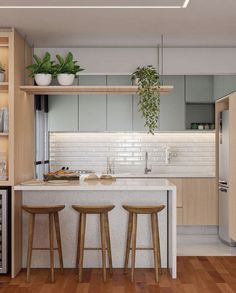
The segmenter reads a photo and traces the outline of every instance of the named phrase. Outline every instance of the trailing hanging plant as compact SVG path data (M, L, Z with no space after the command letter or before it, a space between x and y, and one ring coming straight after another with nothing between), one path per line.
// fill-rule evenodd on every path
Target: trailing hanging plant
M72 74L76 75L79 72L84 70L77 64L75 64L79 62L73 60L73 55L70 51L66 56L64 59L61 55L57 54L56 57L59 63L55 65L55 75L67 73L65 74Z
M42 60L38 55L34 54L33 57L34 61L35 59L35 63L26 67L30 72L30 77L34 77L37 74L53 74L54 72L54 61L51 61L51 56L49 52L46 52L43 57Z
M159 76L156 69L150 65L143 67L138 67L135 72L133 72L132 76L132 80L136 82L138 86L138 94L140 98L138 104L139 110L142 114L145 120L145 127L148 127L149 133L154 134L155 130L158 129L158 120L160 108L160 93L158 89L160 85Z

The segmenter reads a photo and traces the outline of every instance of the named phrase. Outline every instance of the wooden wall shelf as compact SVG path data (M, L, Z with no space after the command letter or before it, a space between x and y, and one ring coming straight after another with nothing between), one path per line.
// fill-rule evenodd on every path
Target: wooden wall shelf
M0 132L0 136L8 136L9 134L8 133L4 133Z
M8 36L0 36L0 47L8 47L9 45L9 40ZM3 34L8 34L6 32L4 33L0 33Z
M101 93L110 94L136 94L139 87L135 86L21 86L20 89L28 94L38 95L42 95L57 94L55 95L73 94L77 95L78 94L103 94ZM160 86L159 91L162 93L168 93L173 90L173 86Z
M7 91L8 89L8 82L1 82L0 85L0 91Z
M12 183L8 180L0 180L0 186L10 186L11 184Z

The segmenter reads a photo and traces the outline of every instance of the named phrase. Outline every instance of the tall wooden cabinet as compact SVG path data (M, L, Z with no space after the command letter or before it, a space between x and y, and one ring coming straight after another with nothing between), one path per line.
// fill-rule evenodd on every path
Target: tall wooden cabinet
M21 267L21 194L14 191L14 185L26 180L33 178L34 174L34 158L35 154L34 145L34 98L27 96L19 89L20 85L29 83L25 67L32 62L32 53L30 47L19 33L13 29L0 29L0 62L6 67L6 71L4 83L0 83L0 106L8 107L9 115L9 132L4 134L0 134L0 152L5 152L7 161L8 180L4 180L0 181L0 187L7 186L11 188L12 220L12 235L11 239L12 259L11 272L13 277L17 274Z

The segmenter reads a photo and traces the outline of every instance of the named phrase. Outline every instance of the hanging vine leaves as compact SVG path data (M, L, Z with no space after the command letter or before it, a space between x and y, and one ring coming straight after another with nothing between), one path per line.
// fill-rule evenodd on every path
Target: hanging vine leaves
M138 86L138 94L140 98L138 104L139 110L142 114L142 116L145 120L145 127L148 127L149 133L153 134L158 128L158 120L160 109L160 94L159 90L160 84L159 75L156 69L150 65L145 67L138 67L135 72L133 72L132 76L132 80L137 82Z

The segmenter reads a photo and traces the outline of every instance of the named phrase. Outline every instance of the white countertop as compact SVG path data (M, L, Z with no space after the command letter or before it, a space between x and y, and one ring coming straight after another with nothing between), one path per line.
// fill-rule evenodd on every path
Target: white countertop
M140 178L133 179L135 178L119 179L119 177L116 181L106 180L96 180L82 181L84 180L76 181L71 181L68 183L58 185L51 183L43 183L39 181L39 183L35 185L25 185L23 183L14 187L14 190L31 191L60 191L66 190L69 191L77 191L89 190L93 191L106 190L116 191L137 190L161 190L159 191L175 190L176 188L169 180L165 179L150 179L146 178L138 179Z

